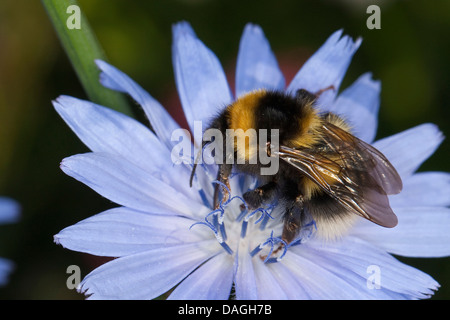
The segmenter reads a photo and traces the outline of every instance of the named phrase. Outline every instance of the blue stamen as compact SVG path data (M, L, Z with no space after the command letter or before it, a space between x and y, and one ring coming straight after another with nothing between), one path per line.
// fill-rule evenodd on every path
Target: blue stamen
M217 229L215 229L215 227L208 221L206 222L201 221L194 223L188 228L191 229L196 225L205 225L211 229L214 233L217 233Z
M275 238L273 238L273 232L272 230L270 237L261 245L264 246L267 244L270 244L271 247L269 253L267 255L266 260L265 258L264 263L266 263L270 257L273 251L274 247L274 242Z
M203 188L199 188L198 191L202 201L205 206L209 208L212 207L212 202L211 204Z
M211 180L215 178L216 174L214 171L215 167L215 166L204 164L206 163L199 163L198 166L203 169L203 170L206 174Z
M233 250L228 246L226 242L221 242L220 244L227 252L228 253L231 255L233 254Z
M224 204L227 205L232 201L236 199L241 200L246 208L247 206L243 198L239 196L233 196ZM225 211L224 205L220 204L220 207L222 210L219 221L219 223L222 223Z
M216 229L216 231L219 227L219 224L217 212L216 214L213 214L213 220L212 222L214 226Z
M264 209L260 208L253 210L251 213L246 216L245 221L250 221L248 220L258 212L260 212L264 213Z
M253 257L259 253L264 247L265 245L269 244L270 246L270 250L265 259L264 258L264 263L274 263L279 261L283 258L287 251L288 246L287 243L280 238L278 237L273 237L273 232L272 230L270 237L263 243L253 249L250 253L251 257ZM275 245L278 243L282 243L284 247L283 253L278 257L271 257L273 253Z
M248 223L249 222L245 221L242 223L241 234L241 238L245 238L247 229Z
M243 203L238 206L243 210L237 215L235 222L226 221L228 223L241 223L240 239L244 239L247 235L249 224L249 220L256 215L254 224L259 224L259 230L263 231L267 226L269 221L274 219L273 213L277 203L273 202L269 205L253 210L249 210L248 206L242 196L231 196L230 190L227 185L220 181L216 180L212 182L222 187L224 191L229 193L229 197L226 201L222 198L216 209L206 214L203 221L197 222L191 225L190 228L196 225L201 224L205 225L213 231L217 240L222 247L231 256L234 252L227 243L227 230L224 222L225 218L225 211L230 202L237 199ZM288 244L280 237L274 237L274 231L271 231L270 236L262 243L261 243L250 252L251 258L259 254L261 259L264 259L264 263L274 263L279 261L284 258L289 248L302 243L309 238L317 227L313 219L308 224L304 225L298 237ZM204 190L199 190L201 196L204 202L207 199ZM262 250L265 254L261 254ZM232 209L235 209L234 204Z
M255 222L256 225L258 223L266 217L271 219L273 220L274 218L269 214L268 210L270 210L270 208L268 209L263 209L261 210L262 214L260 218L256 221Z
M305 227L307 227L314 226L314 228L317 232L317 226L315 220L312 220L311 222L305 225Z
M226 229L224 223L220 223L219 226L219 230L222 236L223 240L224 241L228 240L227 239Z
M271 248L264 261L264 263L272 263L280 261L284 256L286 253L289 246L288 245L285 241L278 237L273 237L273 232L272 230L270 237L259 247L262 247L268 244L270 244ZM280 256L276 258L271 256L274 250L274 246L278 243L282 243L284 248L283 252Z
M217 212L221 212L223 210L219 209L217 209L207 214L204 219L204 222L200 221L201 222L197 222L191 225L189 229L196 225L202 224L207 226L216 234L218 233L217 228L215 225L208 220L209 216L214 215L212 216L216 218L214 219L213 217L213 222L216 222L217 220Z
M289 246L285 241L280 238L278 238L280 243L281 241L282 243L284 248L283 252L277 259L277 261L280 261L284 256L287 252Z
M271 217L269 215L265 215L264 218L260 224L259 228L261 231L264 230L267 224Z
M245 207L247 208L247 205L245 201L242 197L238 196L234 196L232 197L228 200L227 204L231 202L233 200L237 198L237 199L241 200Z
M266 264L279 262L279 259L277 258L269 258L269 255L268 258L267 257L264 261L265 264L266 262Z
M218 211L219 212L222 212L222 209L220 208L215 210L214 210L209 213L205 216L205 221L207 220L209 216L213 215L217 216Z
M239 222L247 215L248 211L249 210L245 209L241 211L241 212L236 219L237 222Z
M261 216L255 221L255 224L259 223L266 215L266 214L268 215L265 209L259 208L258 211L261 212Z
M240 175L241 173L234 171L233 170L229 176L229 179L234 178L236 176Z
M259 245L253 249L250 253L251 257L253 257L262 250L262 245Z

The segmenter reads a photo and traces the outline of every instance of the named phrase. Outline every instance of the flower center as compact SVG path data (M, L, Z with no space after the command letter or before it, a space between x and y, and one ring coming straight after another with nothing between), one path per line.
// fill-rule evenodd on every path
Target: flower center
M243 251L251 255L252 258L258 258L262 260L266 263L272 263L280 261L284 256L290 247L301 244L308 240L315 230L315 224L313 223L306 225L301 229L298 237L289 244L282 240L281 235L283 227L282 210L284 209L275 202L264 206L254 210L249 208L242 197L236 195L231 197L226 202L221 202L218 208L212 211L205 216L204 221L194 223L191 228L196 225L204 225L210 228L213 232L218 242L228 254L233 255L239 251L239 255Z

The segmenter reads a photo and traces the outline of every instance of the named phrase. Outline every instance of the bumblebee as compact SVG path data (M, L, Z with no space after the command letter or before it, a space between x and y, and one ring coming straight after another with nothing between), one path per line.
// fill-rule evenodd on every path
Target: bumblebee
M332 240L345 233L359 216L385 227L391 228L397 225L397 218L390 207L387 195L399 193L402 188L401 178L387 158L378 150L351 134L351 128L342 117L330 112L322 113L316 108L315 103L320 93L333 87L314 93L301 89L293 95L277 91L257 90L242 96L228 106L212 122L210 128L218 130L226 137L227 130L278 130L278 148L272 148L272 136L267 135L266 146L259 144L255 147L250 147L248 142L243 145L235 143L231 153L223 153L223 161L219 164L218 179L222 186L222 199L228 199L230 190L228 180L234 166L237 171L257 177L260 185L255 189L248 191L242 196L249 208L257 208L266 203L276 200L283 206L283 224L282 239L287 245L295 239L302 226L306 224L308 217L315 221L318 235ZM279 157L279 166L277 172L270 175L262 175L259 170L264 164L250 161L260 151L266 152L269 157ZM219 187L216 187L214 201L218 208ZM203 147L212 141L203 141ZM191 177L191 184L195 169L194 165ZM230 157L235 161L230 163Z

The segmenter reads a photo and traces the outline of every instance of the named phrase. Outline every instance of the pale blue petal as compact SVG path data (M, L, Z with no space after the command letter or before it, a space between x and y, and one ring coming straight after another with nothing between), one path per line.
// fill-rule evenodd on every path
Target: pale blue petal
M202 121L204 131L211 121L213 117L217 116L224 107L232 101L232 98L225 74L219 61L212 51L207 48L196 36L190 25L185 22L174 25L173 30L173 36L174 40L172 48L172 55L176 84L184 112L189 126L194 133L194 120Z
M236 257L235 268L235 292L237 300L254 300L258 299L258 293L256 276L255 271L253 267L252 258L244 248L241 248L242 253L238 253Z
M331 285L328 291L321 291L314 288L314 284L310 283L314 279L303 281L303 285L308 289L304 289L303 295L307 299L350 299L354 300L359 299L399 299L403 297L399 294L394 294L385 290L381 291L377 290L369 290L366 284L367 280L368 274L361 275L350 269L345 259L340 256L335 257L322 250L327 248L324 246L320 246L319 250L312 248L299 248L297 253L308 259L312 259L313 262L318 265L318 273L317 277L327 277L334 282L333 277L339 277L338 283L342 284L341 281L344 283L341 288ZM294 281L299 281L299 279L294 277ZM291 269L296 266L290 266ZM342 292L344 290L347 292Z
M313 93L326 88L332 84L336 90L328 90L322 93L317 103L319 107L330 105L336 96L340 85L354 54L359 47L362 41L359 37L355 42L350 37L345 35L341 37L343 30L338 30L332 34L316 53L305 63L289 85L287 91L293 93L299 89L305 89Z
M162 180L167 182L194 200L200 201L200 197L197 191L189 186L190 170L182 164L176 165L172 162L170 152L149 129L137 121L111 109L86 101L66 96L60 96L54 103L54 107L68 125L87 146L94 152L105 152L125 158L130 162Z
M7 284L9 280L9 276L12 271L13 271L14 267L15 267L13 262L9 260L2 258L0 258L0 286L3 286Z
M57 100L53 102L55 109L85 145L95 152L105 152L126 157L131 161L142 168L152 168L156 167L163 170L169 167L170 157L170 152L163 146L155 135L147 128L137 121L118 112L108 108L86 101L67 96L60 96Z
M393 228L385 228L378 226L366 221L362 221L351 233L378 246L391 253L404 256L413 257L442 257L450 255L450 208L434 207L393 207L393 210L396 214L398 218L398 225Z
M284 300L288 298L287 294L284 291L277 279L272 273L266 264L258 257L254 257L252 260L255 273L256 280L257 294L259 300Z
M438 206L443 207L450 206L450 173L444 172L419 172L410 176L403 181L403 188L400 194L389 197L389 201L392 207L398 208L402 207L423 206Z
M162 105L127 75L113 66L101 60L96 60L96 63L102 72L100 75L100 80L103 85L111 89L127 93L140 105L141 105L154 131L163 144L166 145L170 151L175 143L171 141L171 138L173 131L180 128L179 126Z
M167 247L163 247L128 256L122 257L106 263L96 269L86 276L80 285L79 291L84 293L92 299L152 299L157 297L172 288L182 280L201 264L208 259L217 253L218 248L216 239L212 240Z
M204 240L210 238L214 238L207 228L190 228L196 221L179 216L157 212L150 214L123 207L118 207L95 215L64 229L54 236L55 242L68 249L100 256L118 257L137 253L157 248Z
M360 139L369 143L373 141L376 135L378 111L380 104L380 97L381 83L378 81L372 80L370 73L366 73L361 76L348 88L343 91L338 97L334 103L330 108L324 108L330 111L342 116L352 128L352 133Z
M275 278L279 285L282 289L289 300L302 300L311 299L307 291L299 284L295 275L285 266L283 262L279 263L272 263L267 265L267 267Z
M377 141L372 145L382 152L394 166L403 179L414 173L425 160L433 154L443 140L444 138L441 132L436 125L427 123L412 128L386 138Z
M262 30L259 26L251 24L247 24L241 39L237 61L236 78L236 97L256 89L284 90L285 82L284 77L278 66L276 59Z
M342 278L340 275L326 269L326 264L324 265L320 259L316 260L313 255L321 255L320 247L312 249L306 246L299 246L299 248L295 247L290 249L286 254L281 263L287 268L297 282L308 295L310 299L316 300L345 299L357 299L360 293L360 289L354 286Z
M12 223L17 222L19 218L20 206L15 200L5 197L0 197L0 224Z
M233 257L224 252L210 259L192 273L182 282L178 285L168 298L170 300L227 300L230 296L233 280Z
M297 252L301 252L302 256L315 262L336 275L355 288L355 293L360 292L352 299L387 299L391 298L402 299L406 298L410 299L429 298L440 285L428 275L412 267L400 262L384 251L376 246L355 237L348 236L341 241L331 242L312 249L299 248ZM372 288L368 285L368 281L373 284L371 276L373 276L374 272L378 272L380 289ZM339 293L339 288L336 291L336 298L345 293Z
M206 214L208 209L198 202L188 197L171 185L151 174L134 165L124 158L110 154L98 153L87 153L72 156L63 160L61 164L61 168L65 173L90 187L101 195L118 204L141 211L153 213L157 209L163 212L177 214L198 219Z

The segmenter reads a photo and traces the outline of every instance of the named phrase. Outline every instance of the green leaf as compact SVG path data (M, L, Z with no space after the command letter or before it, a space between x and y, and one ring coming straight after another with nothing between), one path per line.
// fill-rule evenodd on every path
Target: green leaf
M76 0L42 0L42 3L45 8L59 38L63 47L66 52L89 99L96 103L106 106L133 117L131 108L125 96L120 93L103 87L99 82L99 71L93 60L98 59L108 61L95 35L90 26L86 17L81 10Z

